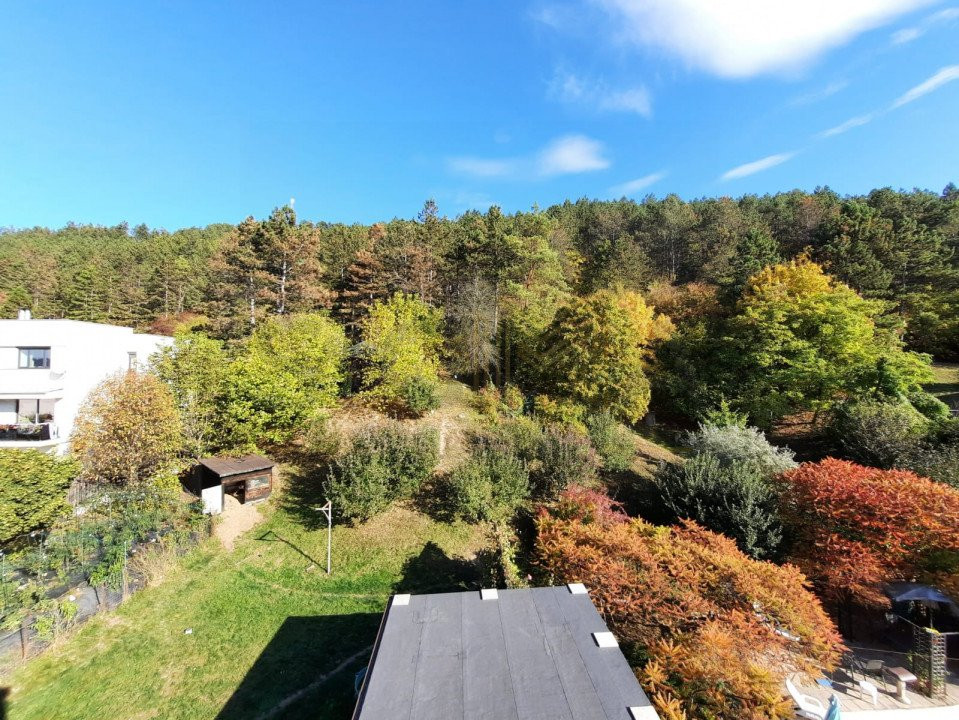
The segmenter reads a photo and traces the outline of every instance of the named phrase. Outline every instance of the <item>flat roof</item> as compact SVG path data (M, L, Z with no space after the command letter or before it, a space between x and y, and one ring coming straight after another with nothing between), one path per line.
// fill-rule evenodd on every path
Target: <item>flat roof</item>
M525 589L394 596L386 612L353 717L357 720L379 720L396 717L422 720L477 719L500 720L654 720L658 717L616 643L582 585Z
M251 454L236 458L226 457L212 457L199 460L199 464L207 468L221 478L244 473L269 469L276 465L273 461L263 456L255 454Z

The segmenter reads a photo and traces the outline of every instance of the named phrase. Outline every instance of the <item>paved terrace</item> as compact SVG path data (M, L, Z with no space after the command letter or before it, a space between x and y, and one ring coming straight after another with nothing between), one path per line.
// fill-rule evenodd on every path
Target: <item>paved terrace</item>
M845 669L838 669L832 676L833 690L823 687L808 679L797 678L795 682L799 690L820 700L826 705L833 691L839 697L843 720L907 720L959 720L959 678L954 665L947 674L946 697L930 698L911 689L912 685L907 686L906 696L911 703L905 704L898 699L895 682L887 675L885 684L875 676L866 676L878 689L878 704L874 706L871 697L860 694L856 682ZM882 659L888 667L905 666L905 658L899 653L876 651L868 651L868 657ZM864 677L857 672L856 679Z

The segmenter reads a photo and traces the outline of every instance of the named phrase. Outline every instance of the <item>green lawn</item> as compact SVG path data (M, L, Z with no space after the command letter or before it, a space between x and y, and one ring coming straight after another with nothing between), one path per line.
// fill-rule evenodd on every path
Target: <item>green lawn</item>
M934 363L932 367L934 378L933 382L925 386L927 391L937 396L950 395L959 393L959 364L949 363Z
M148 718L242 720L249 718L348 718L353 707L353 674L366 664L388 596L397 589L422 592L474 586L480 581L477 565L469 560L487 543L483 528L437 522L412 509L397 507L359 528L334 528L333 576L325 576L325 523L321 531L303 509L266 509L267 518L228 553L212 540L183 558L160 585L142 591L116 611L97 617L1 681L10 688L7 712L10 720L136 720Z

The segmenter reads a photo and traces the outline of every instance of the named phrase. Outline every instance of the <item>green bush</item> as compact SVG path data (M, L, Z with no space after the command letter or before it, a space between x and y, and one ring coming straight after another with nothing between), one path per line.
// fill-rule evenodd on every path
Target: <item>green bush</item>
M508 414L513 416L517 416L521 414L524 408L525 403L525 399L521 391L514 385L507 385L502 392L502 404Z
M897 466L911 470L922 476L959 488L959 420L950 418L939 422L933 423L923 437L906 450L898 459Z
M502 423L498 425L481 438L473 439L479 444L492 445L498 445L507 449L528 465L534 464L537 460L539 454L543 429L533 417L521 416Z
M677 517L691 519L709 529L734 539L743 551L757 558L768 557L774 554L782 539L778 494L762 468L752 463L738 461L726 462L709 453L699 453L681 464L661 466L655 479L663 502Z
M391 475L384 458L380 453L368 453L363 450L351 449L335 461L330 470L324 486L325 495L332 503L334 513L344 518L354 521L364 521L385 510L394 498L391 486Z
M934 396L924 391L909 393L908 398L910 403L918 412L931 421L943 421L951 418L951 412L949 406Z
M498 420L502 397L498 389L491 384L474 393L472 397L473 406L480 415L495 422Z
M409 410L415 414L420 415L431 410L436 409L439 405L439 398L437 392L437 383L428 377L414 376L405 382L401 391L401 398Z
M715 457L723 464L738 462L750 463L760 468L765 475L770 476L776 475L797 466L793 452L787 448L775 446L769 443L762 431L754 427L747 427L741 424L729 424L722 426L711 424L701 424L696 431L686 433L684 441L695 453L707 453Z
M842 404L836 411L832 422L831 433L848 458L864 465L888 469L899 466L903 457L914 454L914 447L928 427L928 421L907 402L893 402L869 399Z
M528 495L529 477L526 464L510 451L499 447L492 446L481 448L451 473L449 482L451 498L458 513L471 522L486 520L495 522L507 520Z
M553 424L568 425L580 429L584 429L583 418L586 412L585 407L568 400L555 400L546 395L537 395L533 402L533 409L536 416L545 424Z
M572 428L555 425L551 425L541 433L536 453L536 463L531 467L530 476L533 493L537 498L552 499L572 484L588 486L596 480L599 467L599 459L587 436Z
M35 450L8 449L0 451L0 544L6 544L21 535L47 527L69 510L66 494L70 484L79 471L78 465L72 459L63 459Z
M438 461L438 435L432 430L411 431L404 428L397 422L364 431L355 437L349 450L334 461L323 488L338 514L351 520L366 520L384 509L395 499L411 497L432 473Z
M610 471L617 472L627 470L631 467L636 454L635 440L631 431L612 417L610 413L600 413L587 418L586 424L590 438L597 452L602 459L604 468Z

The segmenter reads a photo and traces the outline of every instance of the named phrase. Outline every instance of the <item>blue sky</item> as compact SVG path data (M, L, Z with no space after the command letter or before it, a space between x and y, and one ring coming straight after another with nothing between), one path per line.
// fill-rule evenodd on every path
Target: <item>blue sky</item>
M0 227L60 226L68 221L112 224L125 221L170 229L264 215L293 196L301 218L356 222L414 216L428 196L449 216L497 203L509 211L549 205L567 198L678 193L685 198L830 187L845 194L883 186L940 189L959 175L959 3L916 0L641 0L367 2L193 2L7 3L0 11Z

